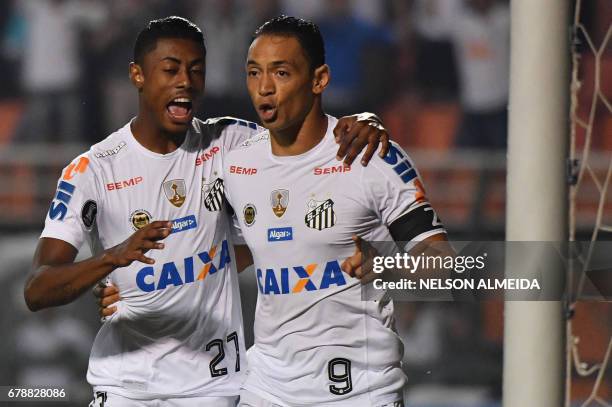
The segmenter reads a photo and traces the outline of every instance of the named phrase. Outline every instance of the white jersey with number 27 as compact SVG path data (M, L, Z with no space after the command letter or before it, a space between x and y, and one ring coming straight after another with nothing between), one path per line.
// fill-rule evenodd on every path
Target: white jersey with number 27
M61 239L78 248L87 240L94 254L121 243L136 231L154 220L172 220L172 233L164 240L165 248L146 253L156 261L152 266L136 261L129 266L115 269L108 278L119 290L121 297L117 312L101 326L92 349L87 377L95 391L104 391L135 399L199 396L236 396L246 367L241 311L233 249L228 239L229 221L224 209L224 189L220 164L220 156L259 131L257 125L230 118L203 121L194 119L183 144L170 154L157 154L140 145L133 135L128 124L74 160L63 172L47 217L42 237Z

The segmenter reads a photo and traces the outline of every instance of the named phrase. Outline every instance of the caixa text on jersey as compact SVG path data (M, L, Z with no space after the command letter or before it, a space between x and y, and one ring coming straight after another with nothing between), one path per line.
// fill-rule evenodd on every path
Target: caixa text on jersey
M345 277L337 260L327 261L324 267L319 268L318 264L314 263L303 266L281 267L277 269L267 268L263 269L257 268L256 274L259 291L263 294L294 294L306 291L313 291L327 289L333 286L343 286L347 284Z
M217 253L218 245L213 246L210 250L201 252L195 255L184 258L181 262L167 262L160 267L149 266L141 268L136 275L136 284L142 291L149 292L157 290L163 290L171 286L179 286L205 280L208 275L212 275L224 269L231 261L227 240L224 240L221 245L220 253Z

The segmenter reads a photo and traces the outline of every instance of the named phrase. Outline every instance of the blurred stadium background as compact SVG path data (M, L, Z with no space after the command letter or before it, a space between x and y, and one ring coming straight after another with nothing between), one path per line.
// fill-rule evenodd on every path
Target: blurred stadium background
M85 405L91 396L85 377L88 355L98 324L95 303L89 295L68 306L32 314L24 306L22 288L59 172L71 159L128 121L136 113L137 99L126 72L136 34L149 20L173 14L187 17L203 28L208 46L206 95L199 118L230 115L257 121L244 86L243 64L251 32L266 19L281 13L313 19L323 29L333 80L324 100L328 112L339 115L367 110L381 115L393 138L408 150L424 177L429 196L454 240L504 240L509 38L509 6L507 1L481 0L59 0L1 0L0 5L0 294L0 385L44 384L68 387L74 405ZM414 303L398 305L398 328L405 344L405 366L411 382L406 396L412 406L499 406L501 401L503 303ZM595 57L586 46L580 48L582 88L578 94L578 114L587 117L593 109L596 118L591 149L593 171L603 178L612 154L612 115L603 108L591 109L596 73ZM612 330L609 303L591 303L575 325L582 332L581 355L586 363L600 362ZM612 3L608 0L584 1L581 18L596 45L602 42L612 18ZM577 240L590 238L600 194L595 184L585 184L577 198ZM612 44L608 44L598 66L601 92L612 101ZM247 333L256 293L252 275L241 275ZM572 401L584 400L592 389L592 379L575 380ZM612 399L612 380L609 366L601 398ZM610 220L612 209L609 198L603 216ZM577 129L578 144L584 143L584 129ZM567 142L568 136L559 134L559 143Z

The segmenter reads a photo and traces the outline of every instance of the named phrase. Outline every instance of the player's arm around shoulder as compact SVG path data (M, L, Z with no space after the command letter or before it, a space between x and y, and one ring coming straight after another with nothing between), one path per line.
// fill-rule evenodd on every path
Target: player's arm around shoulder
M336 158L343 161L346 166L350 166L357 157L361 154L360 161L362 166L367 166L376 151L380 147L378 156L382 157L386 155L389 149L389 135L381 120L377 115L365 111L364 113L356 114L339 118L333 131L336 141L339 145Z
M97 206L100 201L97 191L98 186L91 154L85 154L78 157L63 170L45 222L45 226L33 258L32 271L25 284L24 295L28 308L33 311L53 306L62 305L71 302L116 268L125 266L136 260L151 264L152 260L143 255L150 248L163 248L163 244L156 242L169 235L170 222L157 221L136 232L122 243L83 261L74 263L79 248L83 243L87 234L91 233L96 219Z

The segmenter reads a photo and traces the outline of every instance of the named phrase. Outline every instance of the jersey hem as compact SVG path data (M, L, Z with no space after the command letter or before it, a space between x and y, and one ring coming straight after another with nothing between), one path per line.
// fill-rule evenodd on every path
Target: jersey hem
M283 407L288 407L292 406L297 407L311 407L315 406L320 407L355 407L357 402L364 401L360 399L367 399L370 407L378 407L404 400L401 392L395 393L386 397L382 397L372 400L370 396L371 392L364 393L345 399L335 401L321 402L292 403L288 404L275 396L258 388L247 385L243 385L240 390L246 390L268 401L279 405Z
M241 387L241 391L243 389L252 393L270 402L277 404L284 407L288 407L288 404L287 404L280 399L274 396L269 393L259 389L260 388L253 387L248 385L244 385Z
M94 392L101 391L106 392L131 399L140 400L152 400L162 398L178 398L201 397L239 397L239 392L237 391L232 393L228 392L202 391L198 391L190 393L150 393L130 391L117 386L92 386Z
M56 230L43 230L39 238L51 238L61 240L73 246L78 251L82 245L82 242L78 242L68 233L63 233Z

